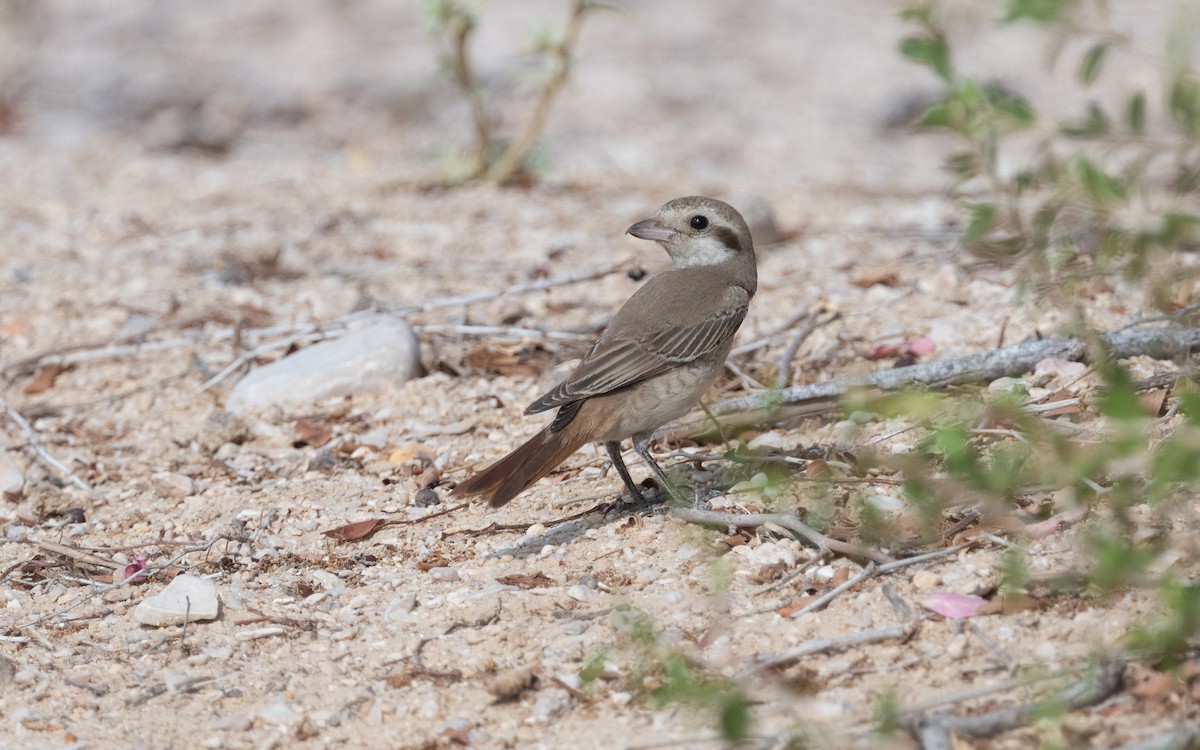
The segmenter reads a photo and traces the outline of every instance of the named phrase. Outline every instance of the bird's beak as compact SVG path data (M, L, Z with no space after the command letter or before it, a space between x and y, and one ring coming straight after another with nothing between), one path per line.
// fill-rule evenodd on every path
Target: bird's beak
M634 224L627 229L627 233L641 239L657 241L666 241L670 239L675 235L675 231L665 226L656 219L647 219Z

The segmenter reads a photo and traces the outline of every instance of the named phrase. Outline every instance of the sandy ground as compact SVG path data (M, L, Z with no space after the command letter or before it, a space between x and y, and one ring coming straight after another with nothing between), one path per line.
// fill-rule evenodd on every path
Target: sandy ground
M862 356L879 344L930 337L947 357L1053 332L1064 317L1052 307L1017 303L1011 272L973 265L952 246L956 211L937 166L950 144L894 126L934 85L894 53L904 29L889 3L653 3L596 15L585 27L575 76L555 108L544 141L546 175L533 188L437 187L440 155L469 138L465 104L438 69L438 47L410 2L86 2L13 3L6 85L24 91L0 147L0 392L90 493L40 464L15 421L0 426L0 446L25 475L24 492L1 502L0 747L715 747L713 706L657 705L649 698L668 650L686 654L707 674L737 679L752 700L758 746L782 747L790 731L819 747L912 747L907 735L873 735L873 713L889 694L905 708L1083 662L1115 645L1156 609L1150 592L1039 599L1030 609L957 623L924 614L912 637L812 656L784 671L753 672L759 658L805 643L904 623L882 592L885 584L913 607L929 590L973 593L994 588L1006 550L993 543L876 579L795 620L776 612L862 568L838 557L773 590L771 582L815 553L765 528L730 550L719 533L670 519L663 508L593 513L562 528L562 518L616 499L621 483L591 447L498 513L476 505L339 544L322 532L370 517L412 522L450 506L444 486L417 496L434 476L448 487L541 427L522 413L638 284L625 274L409 315L422 333L423 378L289 412L230 417L223 406L234 377L202 392L201 385L236 358L232 330L276 328L275 340L305 324L608 268L663 270L659 250L621 234L667 199L696 192L772 207L788 238L759 248L761 286L738 342L770 341L734 361L749 377L769 377L790 337L782 327L806 310L840 311L843 318L812 333L798 353L794 384L885 366ZM131 612L170 577L95 593L96 568L36 544L50 541L123 563L143 555L152 566L224 534L208 551L187 554L177 567L214 580L223 603L219 619L182 628L139 626ZM1187 693L1121 693L1101 705L966 747L1112 746L1152 736L1197 713ZM758 480L736 463L687 459L725 450L676 438L655 447L668 464L679 465L701 508L900 505L895 484L847 485L818 500L795 487L737 493ZM521 50L535 24L558 25L563 2L489 3L476 48L480 76L510 125L524 117ZM792 455L851 453L873 440L897 452L919 439L899 422L848 423L816 418L765 433L756 443ZM1014 30L972 46L967 65L994 65L1043 104L1068 108L1062 82L1043 73L1034 36ZM1033 572L1065 571L1081 558L1080 526L1028 545ZM1097 289L1086 306L1091 325L1114 328L1142 311L1135 290ZM482 337L453 330L468 324L584 331L578 340ZM42 352L84 352L46 388L26 361ZM1037 698L1034 685L948 706L992 709ZM1172 370L1172 363L1135 360L1139 377ZM745 392L731 373L708 400ZM1167 9L1137 20L1152 32L1167 21ZM638 621L653 624L656 646L637 639ZM1186 539L1190 516L1167 530ZM888 283L862 282L884 269Z

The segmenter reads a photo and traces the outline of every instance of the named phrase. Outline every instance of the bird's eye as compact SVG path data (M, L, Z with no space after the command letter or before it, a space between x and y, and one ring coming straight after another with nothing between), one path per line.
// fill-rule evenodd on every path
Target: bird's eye
M709 223L707 218L702 215L695 215L690 220L690 225L693 229L702 230L706 228Z

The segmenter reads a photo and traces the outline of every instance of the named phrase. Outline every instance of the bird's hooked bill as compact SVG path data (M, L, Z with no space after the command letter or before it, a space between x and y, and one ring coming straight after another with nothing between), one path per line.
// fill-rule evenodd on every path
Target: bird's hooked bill
M634 224L627 229L627 233L641 239L657 241L665 241L670 239L675 233L675 231L665 226L656 219L647 219Z

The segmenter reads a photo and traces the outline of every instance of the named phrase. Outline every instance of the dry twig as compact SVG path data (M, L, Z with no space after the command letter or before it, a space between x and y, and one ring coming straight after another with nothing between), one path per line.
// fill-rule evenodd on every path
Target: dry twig
M109 591L123 587L133 581L147 579L172 567L186 556L198 552L206 552L220 541L243 541L237 537L227 534L218 534L205 543L181 550L174 556L165 562L133 571L127 577L109 584L96 585L91 591L78 597L63 608L16 626L16 629L26 629L59 617L97 596Z
M1047 701L1031 704L1022 704L973 716L957 716L941 714L928 715L919 712L902 720L924 750L951 750L954 746L952 735L968 737L990 737L1023 726L1034 719ZM1105 662L1065 689L1052 702L1066 711L1073 711L1102 701L1121 688L1125 662L1118 658Z
M759 672L788 664L802 658L822 653L843 650L868 644L897 639L906 640L915 633L917 625L916 620L905 624L863 631L836 638L820 638L812 639L782 653L771 655L760 655L761 661L746 670L742 677L748 677Z
M55 471L64 479L87 493L91 493L91 487L54 456L49 453L35 431L26 419L2 397L0 397L0 405L6 412L10 421L12 421L25 436L29 445L35 452L42 462Z
M552 73L542 85L533 112L520 137L506 148L503 155L482 174L484 180L496 183L509 182L519 173L544 128L552 102L568 78L573 52L581 30L584 16L590 10L599 6L591 0L575 0L562 40L553 45L550 51L554 68Z
M733 417L725 423L761 424L828 411L836 406L841 397L853 390L869 388L892 390L915 383L935 387L989 381L1003 376L1028 372L1041 360L1049 358L1091 362L1099 355L1121 359L1141 355L1164 358L1200 351L1200 328L1160 328L1144 330L1117 330L1098 334L1095 341L1101 345L1101 351L1090 348L1087 340L1062 336L1027 342L1004 348L904 367L856 375L839 376L825 382L757 393L720 402L710 408L719 417ZM706 418L693 414L659 430L659 434L670 431L692 434L703 432Z
M737 528L755 527L771 523L786 529L819 550L826 550L846 556L866 558L877 563L887 563L892 561L891 557L882 551L874 548L862 547L828 537L804 523L797 517L791 514L777 513L757 513L749 514L727 513L686 508L672 508L669 513L673 517L677 518L686 522L717 526L729 526Z

